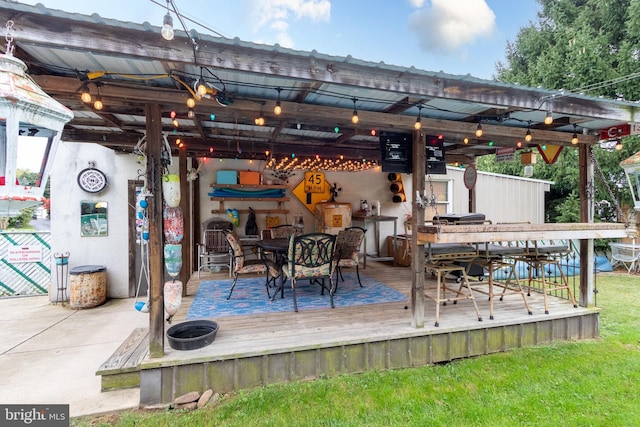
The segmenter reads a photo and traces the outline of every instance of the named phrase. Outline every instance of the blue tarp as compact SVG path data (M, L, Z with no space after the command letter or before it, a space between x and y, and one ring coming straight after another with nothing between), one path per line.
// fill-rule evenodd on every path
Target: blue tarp
M565 262L561 262L561 267L565 276L574 276L580 274L580 262L578 258ZM603 256L596 256L594 259L595 272L607 272L614 271L607 257ZM517 269L516 273L519 278L527 278L529 273L529 267L527 263L523 262L519 262L517 265ZM494 272L494 279L499 280L506 280L511 272L511 268L507 267ZM551 264L546 266L545 274L548 276L559 276L558 267ZM534 272L534 277L537 277L541 274L536 275Z

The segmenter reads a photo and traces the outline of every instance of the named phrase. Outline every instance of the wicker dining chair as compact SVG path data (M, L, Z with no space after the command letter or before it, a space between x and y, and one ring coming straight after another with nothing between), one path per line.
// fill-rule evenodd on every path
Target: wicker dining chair
M334 266L334 252L336 236L324 233L310 233L301 235L293 236L290 240L287 258L287 262L283 267L284 280L291 279L291 284L293 293L294 311L298 312L296 292L297 282L301 280L308 280L312 283L320 284L322 290L321 295L323 295L326 288L329 292L331 308L334 308L333 296L335 289L333 278ZM329 286L326 285L325 279L329 279Z
M336 289L337 291L338 277L343 281L342 268L351 268L355 267L359 286L363 287L359 274L359 254L366 230L365 228L353 226L339 231L336 240L336 247L334 251L336 266Z
M241 274L260 273L266 274L265 286L267 291L268 298L272 298L269 290L271 286L277 291L276 280L281 274L281 270L272 260L264 258L260 259L246 259L245 254L238 238L233 231L226 231L226 238L231 248L233 261L232 266L233 282L228 295L227 299L230 299L232 293L237 283L238 276Z

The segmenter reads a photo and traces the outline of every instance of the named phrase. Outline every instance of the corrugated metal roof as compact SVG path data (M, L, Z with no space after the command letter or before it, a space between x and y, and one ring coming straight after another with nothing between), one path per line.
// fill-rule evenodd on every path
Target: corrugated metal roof
M636 104L617 100L606 100L561 91L526 87L464 76L448 74L324 54L315 51L305 52L201 34L196 35L199 48L195 57L188 39L178 30L172 43L159 38L159 27L146 23L138 24L105 19L97 15L86 16L0 0L0 16L7 18L17 17L24 30L15 36L15 43L30 60L30 67L36 75L48 74L67 78L61 83L52 83L49 90L60 90L59 100L74 111L75 119L67 126L68 130L106 132L114 128L107 114L121 122L120 134L145 132L144 104L156 98L165 108L178 110L180 126L176 135L198 135L204 149L217 140L244 139L287 148L305 140L330 149L335 141L340 141L341 150L351 145L361 154L363 141L374 142L375 138L367 134L368 128L411 133L419 112L427 130L444 134L448 147L471 155L487 151L487 140L475 139L468 145L461 143L465 135L472 136L475 125L482 122L487 136L499 146L513 144L521 133L508 130L534 127L539 138L567 142L574 131L593 137L599 129L636 121ZM100 93L107 99L105 111L97 112L76 100L87 71L98 71L107 73L94 81L101 84ZM208 84L226 96L221 102L199 102L195 108L197 119L186 119L185 101L201 73ZM284 112L280 117L273 114L274 103L279 90ZM542 122L551 105L556 120L553 126L545 127ZM88 39L82 42L82 28L88 32L104 34L104 40ZM74 26L74 38L65 37L58 31L61 25ZM354 99L361 120L357 126L350 122ZM261 110L265 114L266 126L256 126L253 120ZM172 130L171 120L163 116L163 130ZM90 139L90 133L67 133ZM165 91L156 97L154 88ZM122 44L124 38L134 43Z

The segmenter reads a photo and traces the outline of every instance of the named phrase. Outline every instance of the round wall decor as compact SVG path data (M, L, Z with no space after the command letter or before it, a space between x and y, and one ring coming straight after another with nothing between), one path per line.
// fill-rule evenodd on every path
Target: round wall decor
M77 181L81 189L87 192L92 193L98 193L104 190L107 184L107 179L105 174L101 171L92 167L90 167L83 170L78 174Z

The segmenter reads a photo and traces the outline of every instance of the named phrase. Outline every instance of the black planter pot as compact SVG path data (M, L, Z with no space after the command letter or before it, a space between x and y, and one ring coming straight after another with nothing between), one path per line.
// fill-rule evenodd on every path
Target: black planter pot
M206 320L194 320L180 323L170 327L166 332L169 344L173 349L180 350L192 350L204 347L212 343L215 339L219 326L216 321Z

